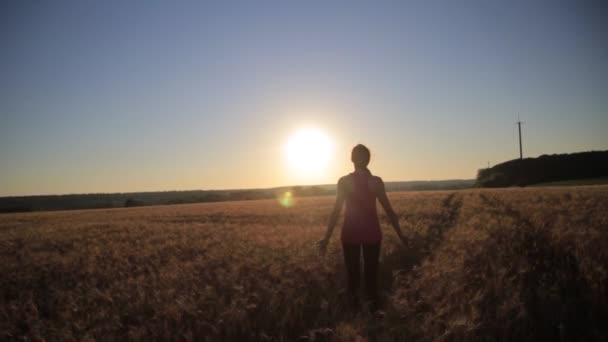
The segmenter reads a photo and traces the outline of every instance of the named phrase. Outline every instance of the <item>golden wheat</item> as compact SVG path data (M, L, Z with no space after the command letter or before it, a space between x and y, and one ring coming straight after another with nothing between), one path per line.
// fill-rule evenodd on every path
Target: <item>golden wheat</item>
M386 219L381 215L384 234L380 278L384 301L385 317L349 310L343 300L344 279L339 234L335 233L326 258L320 258L313 243L322 237L333 197L300 198L292 208L283 208L274 200L231 202L118 209L0 215L0 338L68 341L129 339L134 340L389 340L525 340L558 339L605 340L608 299L608 231L608 186L588 187L450 191L394 193L390 195L409 241L407 248L399 244Z

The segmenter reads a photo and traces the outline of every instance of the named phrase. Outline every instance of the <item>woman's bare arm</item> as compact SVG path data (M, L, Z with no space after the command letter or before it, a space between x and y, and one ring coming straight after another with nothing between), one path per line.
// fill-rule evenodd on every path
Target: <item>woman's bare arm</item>
M327 246L339 217L345 200L343 179L341 179L337 185L337 192L335 204L330 216L326 232L323 239L318 242L320 249L321 254L325 254Z
M384 184L382 180L378 178L379 182L377 183L376 190L377 197L385 212L388 217L391 224L401 241L405 244L406 242L401 230L398 217L394 211L387 196L385 189Z

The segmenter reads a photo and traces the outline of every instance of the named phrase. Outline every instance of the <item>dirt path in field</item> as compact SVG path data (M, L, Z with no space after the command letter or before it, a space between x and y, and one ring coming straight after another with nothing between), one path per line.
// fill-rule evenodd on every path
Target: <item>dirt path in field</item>
M447 231L456 226L462 206L463 200L462 195L457 195L456 193L452 193L442 201L442 214L438 216L436 221L431 224L428 229L428 243L430 244L429 248L432 249L443 239L443 236Z
M427 258L431 257L436 249L442 242L446 233L458 225L459 220L463 203L463 195L458 193L450 193L442 200L438 211L433 216L425 231L421 234L416 232L404 231L409 242L406 248L400 247L393 250L382 256L379 278L380 289L384 302L383 306L387 307L393 292L393 284L396 278L406 275L412 272L415 266L419 265L424 262ZM372 320L368 327L367 333L370 340L374 340L386 333L386 322L382 321L376 322Z
M505 215L513 218L522 226L527 229L533 228L533 225L529 219L524 216L518 211L509 204L494 197L488 196L482 193L479 196L482 202L486 207L485 210L491 212L495 215Z
M567 248L554 243L550 229L545 226L540 227L511 205L495 197L479 194L480 198L487 210L498 216L505 216L514 219L516 229L509 237L508 242L520 244L517 253L526 260L526 269L520 279L521 294L520 298L531 322L537 327L539 335L544 340L574 340L576 336L585 336L594 328L590 327L589 318L591 304L588 300L587 295L591 291L588 283L581 272L577 259Z
M463 202L463 194L451 193L442 200L440 211L433 217L433 221L429 225L426 234L422 235L418 234L408 237L409 243L408 248L399 248L383 256L381 263L380 278L381 289L386 295L390 294L395 276L397 273L401 274L410 272L414 266L419 265L424 259L428 258L442 241L446 232L457 226Z

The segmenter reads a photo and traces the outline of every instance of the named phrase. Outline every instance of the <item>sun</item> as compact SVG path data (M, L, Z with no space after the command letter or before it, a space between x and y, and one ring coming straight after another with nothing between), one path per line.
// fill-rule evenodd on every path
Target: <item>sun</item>
M334 152L334 146L329 136L319 129L313 128L306 128L298 130L291 135L286 143L285 150L288 163L293 168L300 174L307 174L311 176L326 170Z

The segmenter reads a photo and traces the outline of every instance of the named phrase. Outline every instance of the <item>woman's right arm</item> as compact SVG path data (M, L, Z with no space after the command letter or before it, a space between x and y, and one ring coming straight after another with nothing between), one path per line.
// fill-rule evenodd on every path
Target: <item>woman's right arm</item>
M320 249L321 254L324 255L330 238L332 234L339 217L341 211L345 200L344 189L344 182L343 178L338 181L337 187L337 192L335 204L330 216L325 235L323 239L318 242Z

